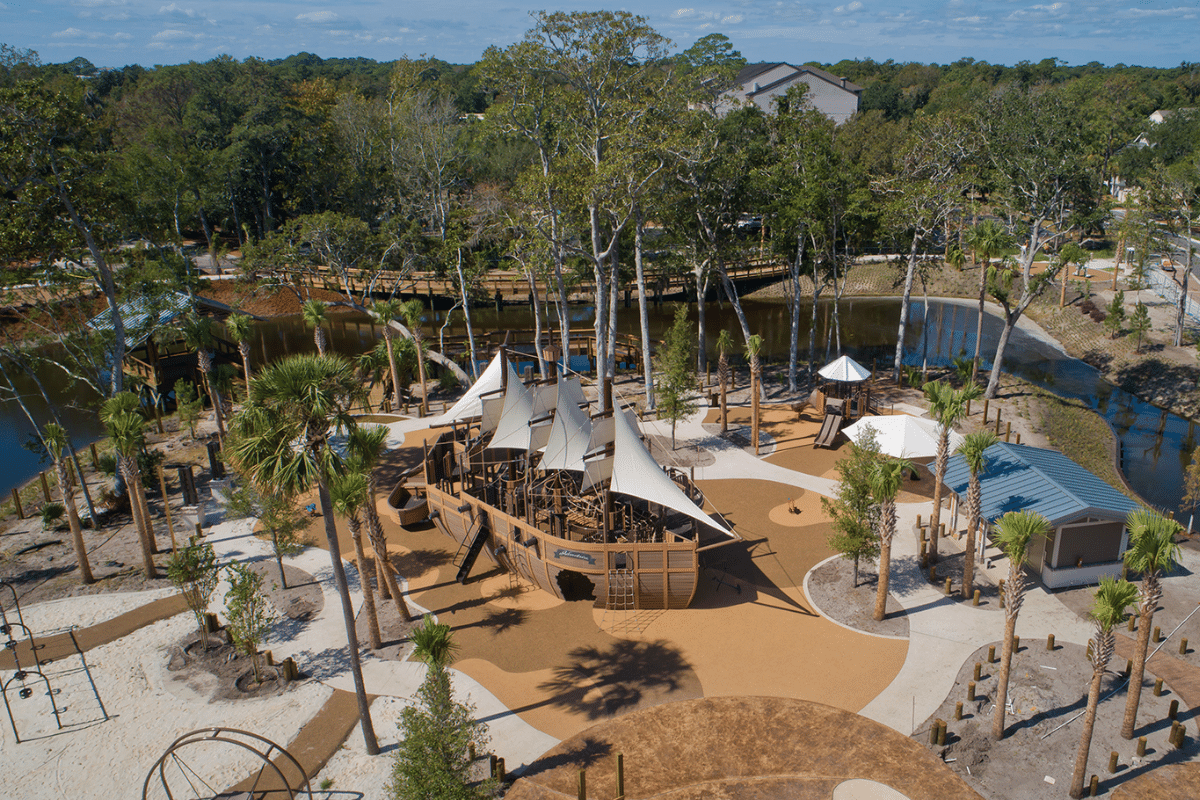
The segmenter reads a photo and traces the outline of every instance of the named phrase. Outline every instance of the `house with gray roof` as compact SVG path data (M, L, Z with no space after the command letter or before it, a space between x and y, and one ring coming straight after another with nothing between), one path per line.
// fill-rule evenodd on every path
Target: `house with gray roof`
M812 66L797 67L784 63L762 63L745 66L736 77L737 87L726 94L718 107L719 113L726 113L734 107L747 104L757 105L766 113L774 113L777 99L785 95L790 88L801 83L807 86L806 98L814 107L838 124L843 123L858 110L862 88L841 77Z
M985 466L980 478L982 516L987 527L1008 512L1026 510L1042 514L1050 523L1053 531L1049 537L1030 543L1027 566L1051 589L1097 583L1102 576L1121 576L1123 556L1129 542L1125 521L1128 513L1138 508L1137 503L1070 459L1056 451L1001 442L991 446L984 452ZM969 471L963 458L956 454L949 461L944 484L958 497L965 498L969 483Z

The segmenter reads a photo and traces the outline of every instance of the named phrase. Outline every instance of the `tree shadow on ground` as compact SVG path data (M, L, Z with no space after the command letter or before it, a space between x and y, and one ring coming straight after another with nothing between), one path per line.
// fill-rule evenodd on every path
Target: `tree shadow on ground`
M552 678L538 685L538 689L551 695L549 704L594 720L614 715L637 706L649 695L676 692L681 686L681 675L692 669L679 650L665 641L643 642L620 640L604 649L590 646L576 648L568 654L569 662L554 669Z
M538 759L529 765L522 773L522 777L529 778L539 774L549 772L561 767L569 766L583 769L591 766L612 753L612 745L606 742L602 742L590 737L586 737L580 742L559 753Z

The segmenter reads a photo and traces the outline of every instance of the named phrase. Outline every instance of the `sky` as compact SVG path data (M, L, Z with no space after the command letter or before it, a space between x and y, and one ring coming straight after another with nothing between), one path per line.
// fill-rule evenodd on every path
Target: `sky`
M1092 62L1168 67L1200 59L1200 0L1063 0L1057 3L1022 0L725 0L717 4L700 0L645 0L631 7L606 6L639 14L681 49L710 32L724 33L749 61L835 62L844 58L949 63L965 57L1001 64L1057 58L1072 66ZM327 58L360 56L382 61L425 54L454 63L474 63L489 45L508 46L531 27L530 8L483 0L348 0L338 3L283 0L0 0L0 42L37 51L45 63L61 63L81 55L102 68L136 63L146 66L207 60L220 54L271 59L305 51ZM560 3L542 8L567 11L606 8L598 3Z

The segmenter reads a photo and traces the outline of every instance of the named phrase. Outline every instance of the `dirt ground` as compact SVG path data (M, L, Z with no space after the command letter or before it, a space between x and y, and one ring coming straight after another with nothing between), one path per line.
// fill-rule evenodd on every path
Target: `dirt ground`
M1069 787L1082 728L1082 717L1055 731L1085 709L1092 670L1082 646L1059 643L1053 652L1045 650L1046 641L1023 641L1013 658L1009 692L1013 710L1006 718L1007 736L998 743L991 738L992 710L1000 663L987 664L987 647L980 648L962 666L953 690L939 709L915 731L913 738L938 755L988 800L1008 800L1012 798L1062 798ZM1101 795L1159 766L1193 758L1198 752L1193 738L1183 750L1177 750L1166 742L1171 727L1167 715L1169 704L1178 697L1167 688L1159 698L1143 690L1136 735L1149 739L1145 757L1136 757L1137 740L1126 741L1118 735L1124 710L1125 691L1121 689L1098 708L1085 781L1099 774ZM936 718L948 721L946 746L929 745L929 731ZM976 661L982 665L974 703L967 701L967 690ZM1102 699L1124 680L1119 672L1106 675L1101 694ZM1115 775L1107 771L1109 753L1118 752L1119 766ZM964 702L962 721L954 719L955 703ZM1191 710L1181 710L1180 719L1190 720ZM1112 666L1119 671L1125 665L1116 658Z
M886 615L884 621L876 621L873 616L878 583L878 572L876 565L860 564L859 586L853 587L853 561L838 558L826 562L813 570L809 575L806 587L809 597L825 616L854 629L881 635L907 637L910 627L903 608L889 593L886 606Z

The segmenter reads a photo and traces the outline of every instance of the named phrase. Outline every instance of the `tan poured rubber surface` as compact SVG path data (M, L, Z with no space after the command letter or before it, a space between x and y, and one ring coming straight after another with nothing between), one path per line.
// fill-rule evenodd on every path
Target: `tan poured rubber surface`
M809 568L831 554L825 542L829 532L818 494L768 481L726 480L699 483L712 504L724 512L747 542L709 551L691 609L606 614L589 602L536 602L482 555L465 587L454 580L454 543L429 524L406 530L385 517L390 561L409 582L412 599L451 626L461 649L455 666L477 680L530 724L557 738L568 738L600 721L670 702L708 697L758 694L826 702L853 712L863 707L892 681L906 658L907 642L858 635L815 615L800 587ZM784 528L769 521L770 508L794 498L801 510L802 525ZM426 438L424 432L410 435L392 463L412 463L411 454ZM342 520L337 522L344 557L352 558L353 550ZM314 542L324 538L317 529Z
M978 800L979 795L922 745L876 722L827 705L787 699L760 697L734 697L674 703L621 717L592 728L550 750L528 768L505 796L511 800L545 800L577 797L579 769L586 769L588 797L604 798L617 797L616 753L624 754L624 797L688 800L703 798L831 798L845 780L874 781L911 800Z

